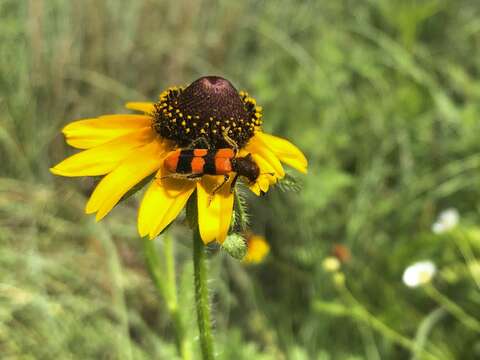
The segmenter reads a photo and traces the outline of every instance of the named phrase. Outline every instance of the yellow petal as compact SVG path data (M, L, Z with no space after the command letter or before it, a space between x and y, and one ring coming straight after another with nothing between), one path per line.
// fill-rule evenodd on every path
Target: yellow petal
M262 177L260 177L257 182L258 182L260 188L262 192L266 193L268 191L269 187L270 184L268 179L264 176Z
M275 154L261 141L260 141L258 137L254 136L250 141L244 150L261 157L269 164L272 170L271 171L279 178L284 178L285 174L284 170L279 160Z
M151 116L141 115L107 115L96 118L80 120L71 123L64 127L62 131L66 138L66 142L73 147L81 149L87 149L104 144L118 137L126 135L144 128L151 128L152 120Z
M155 179L145 194L141 203L138 216L138 230L141 237L149 235L150 239L154 238L170 224L178 215L185 205L196 186L195 182L186 180L170 179L165 179L166 181ZM175 196L171 196L167 189L168 188L176 189Z
M213 191L225 180L220 176L205 176L197 184L197 197L198 215L199 229L202 240L206 244L212 241L217 240L220 244L225 240L230 226L232 215L234 197L230 190L232 177L220 188L212 195Z
M249 186L250 189L255 195L260 196L261 194L261 190L259 185L256 181L255 183Z
M307 172L308 161L304 155L297 147L287 140L282 138L261 132L256 132L254 137L252 139L253 143L257 141L267 147L283 162L303 173Z
M97 186L89 200L86 207L86 214L97 212L96 219L98 221L104 217L132 187L157 170L161 165L162 155L166 150L160 141L155 140L141 148L137 149L128 157L112 172L103 178Z
M271 183L268 178L267 176L260 176L255 183L250 185L249 187L252 192L256 195L259 196L264 194L269 191L269 187Z
M163 165L164 159L170 155L170 152L167 152L162 160L162 165L158 171L155 177L157 182L162 186L169 197L176 197L185 190L182 184L189 184L195 187L196 180L188 180L179 176L176 177L175 175L167 171ZM167 148L172 149L172 144L165 140L165 144L167 144Z
M136 110L142 112L146 114L150 114L155 110L154 106L155 104L151 102L129 102L125 104L126 109Z
M252 157L255 162L259 167L260 171L260 175L256 182L258 183L262 180L266 180L268 184L275 184L277 181L277 176L275 170L271 165L270 163L266 161L263 157L256 154L252 154ZM268 191L268 186L267 189Z
M137 149L151 142L155 139L156 135L150 128L145 128L133 132L127 135L122 136L104 144L78 153L62 161L54 167L49 170L57 175L73 177L80 176L95 176L107 174L115 169L119 163Z

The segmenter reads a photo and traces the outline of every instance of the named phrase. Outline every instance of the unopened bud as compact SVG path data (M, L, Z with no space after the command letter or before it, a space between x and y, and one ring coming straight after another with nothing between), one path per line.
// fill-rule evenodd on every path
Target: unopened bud
M232 234L227 237L222 245L222 249L226 252L232 257L236 259L240 260L244 258L247 252L247 246L244 238L237 234Z

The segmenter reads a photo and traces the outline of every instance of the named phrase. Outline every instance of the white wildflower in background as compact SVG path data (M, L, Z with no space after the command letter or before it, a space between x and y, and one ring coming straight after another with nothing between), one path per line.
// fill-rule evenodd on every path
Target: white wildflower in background
M407 267L403 274L402 280L407 286L412 288L427 284L431 281L436 272L436 267L434 263L430 261L420 261L422 262L417 262Z
M457 226L459 221L459 215L458 211L454 208L450 208L441 212L438 217L436 222L432 226L432 231L436 234L440 234L451 230Z

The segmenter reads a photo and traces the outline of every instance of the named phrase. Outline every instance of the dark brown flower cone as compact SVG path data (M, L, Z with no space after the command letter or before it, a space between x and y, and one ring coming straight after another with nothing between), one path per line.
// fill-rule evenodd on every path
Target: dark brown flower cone
M173 140L181 147L188 147L208 146L215 149L223 147L232 147L231 141L226 140L227 135L240 148L244 146L253 135L255 127L261 124L258 111L253 100L245 95L241 95L229 81L221 77L215 76L207 76L196 80L183 90L172 90L157 104L155 114L155 128L163 137Z
M245 119L249 116L237 91L233 85L227 80L223 78L215 76L209 76L198 79L191 84L178 96L178 107L182 112L194 115L199 115L202 120L208 120L212 118L217 120L234 118L236 120Z

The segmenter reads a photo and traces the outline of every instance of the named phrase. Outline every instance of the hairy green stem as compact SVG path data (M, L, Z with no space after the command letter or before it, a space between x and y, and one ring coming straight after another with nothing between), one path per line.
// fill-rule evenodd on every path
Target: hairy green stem
M245 201L240 194L238 189L237 188L234 192L235 199L234 203L236 220L235 222L235 226L239 228L239 231L244 232L247 230L248 226L248 216L245 204Z
M194 269L195 295L197 316L203 360L210 360L214 359L214 351L212 331L209 299L207 281L207 274L206 253L205 246L202 241L197 226L197 228L193 230L193 257Z
M175 334L175 341L178 352L183 360L190 360L192 357L187 339L185 330L179 309L177 297L177 292L175 278L175 262L173 245L171 237L166 235L164 239L164 257L165 269L161 269L161 264L153 241L143 238L144 252L148 269L158 294L166 304L169 315L172 321Z

